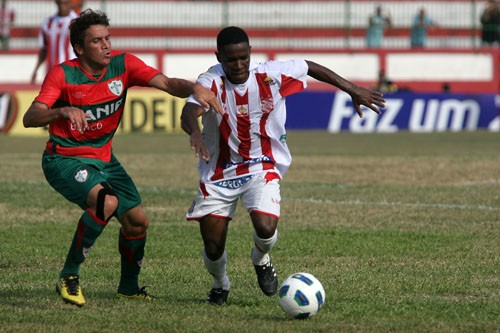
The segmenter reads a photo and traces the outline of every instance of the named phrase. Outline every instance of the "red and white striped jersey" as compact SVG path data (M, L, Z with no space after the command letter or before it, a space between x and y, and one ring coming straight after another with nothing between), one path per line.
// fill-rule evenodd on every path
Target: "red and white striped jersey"
M205 183L249 175L266 170L274 170L283 178L291 162L291 156L286 143L286 109L285 100L287 96L305 90L308 66L304 59L296 59L283 62L271 61L261 63L251 62L249 70L250 74L248 80L243 84L234 84L228 81L220 64L213 66L206 72L200 75L197 82L213 91L216 95L225 112L223 116L212 110L207 110L202 117L203 130L202 137L210 153L210 162L200 160L198 167L200 174L200 180ZM199 104L192 96L187 101Z
M15 13L13 9L9 7L5 6L7 7L1 7L0 10L0 36L5 37L9 37L10 35L10 30L15 18Z
M59 16L55 14L45 19L41 24L38 38L39 48L46 47L47 49L47 71L53 66L76 57L70 42L70 35L69 26L72 20L76 18L77 14L72 10L68 16Z

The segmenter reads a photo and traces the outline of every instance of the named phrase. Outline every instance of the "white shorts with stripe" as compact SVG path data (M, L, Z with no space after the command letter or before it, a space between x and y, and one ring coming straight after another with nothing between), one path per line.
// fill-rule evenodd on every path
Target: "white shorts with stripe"
M237 207L238 199L241 199L243 205L249 213L254 212L280 217L280 203L281 199L280 192L279 176L273 171L266 171L261 173L208 183L201 183L196 197L186 215L186 220L198 220L205 216L209 215L221 218L232 219Z

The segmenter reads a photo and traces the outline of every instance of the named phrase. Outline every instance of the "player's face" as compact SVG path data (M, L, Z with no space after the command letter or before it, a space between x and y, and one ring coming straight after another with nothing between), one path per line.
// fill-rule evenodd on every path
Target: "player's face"
M85 69L89 71L93 74L100 74L109 65L111 57L111 44L109 31L107 26L102 25L92 25L86 30L83 45L83 47L78 47L77 50L80 60Z
M57 0L55 1L58 8L58 14L61 16L67 16L70 14L72 7L71 0Z
M250 54L251 46L247 43L241 43L237 44L231 44L227 45L220 50L216 54L218 60L221 64L226 75L228 80L233 83L238 84L245 83L249 76Z

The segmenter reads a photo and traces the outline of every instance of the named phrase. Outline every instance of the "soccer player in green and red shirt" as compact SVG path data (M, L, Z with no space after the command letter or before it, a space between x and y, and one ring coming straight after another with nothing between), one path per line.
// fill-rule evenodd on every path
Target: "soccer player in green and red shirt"
M86 303L79 281L80 266L88 255L91 248L111 218L115 216L121 224L119 236L119 251L121 255L121 273L118 289L118 297L151 300L155 298L139 286L138 278L143 258L149 220L141 204L141 199L134 183L112 152L112 140L123 114L127 90L131 86L150 86L179 97L187 97L193 93L197 100L206 107L212 107L218 112L223 112L214 95L209 89L183 79L169 78L131 54L111 51L109 21L105 13L88 9L82 12L70 25L70 39L77 58L65 62L50 69L38 95L25 114L23 121L25 127L39 127L49 125L49 138L42 159L42 166L46 179L52 187L70 201L80 206L84 211L80 218L65 262L56 285L56 289L65 302L81 306Z

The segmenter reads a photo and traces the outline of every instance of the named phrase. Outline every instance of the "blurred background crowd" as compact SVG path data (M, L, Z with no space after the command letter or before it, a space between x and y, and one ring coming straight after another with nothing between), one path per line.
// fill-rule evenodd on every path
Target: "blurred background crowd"
M248 1L244 0L202 1L124 0L70 0L76 12L88 7L105 11L111 19L115 46L137 48L204 48L213 46L213 36L220 27L231 25L242 26L249 31L256 47L288 49L303 48L474 48L498 46L500 37L500 2L496 0L477 1L473 0L461 1L440 0L434 1L376 1L354 0L320 1ZM0 23L2 49L31 49L37 47L38 30L43 19L55 12L56 8L53 0L1 0Z

